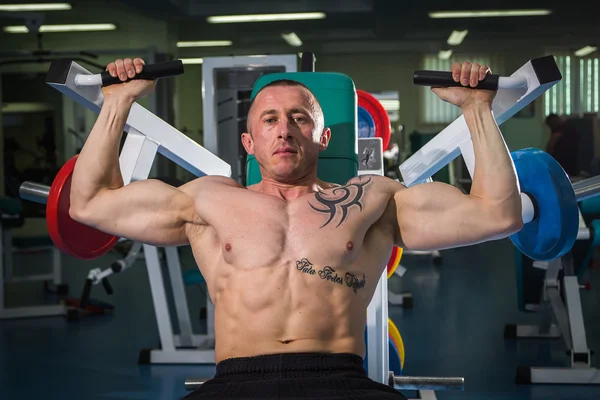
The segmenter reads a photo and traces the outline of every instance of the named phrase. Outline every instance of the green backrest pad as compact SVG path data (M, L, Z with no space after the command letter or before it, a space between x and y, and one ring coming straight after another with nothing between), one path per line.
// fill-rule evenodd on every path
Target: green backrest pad
M264 75L256 81L251 97L253 99L261 88L274 81L284 79L295 80L307 86L317 98L323 110L325 121L325 126L331 128L331 138L328 148L320 154L318 165L318 175L321 180L341 184L345 183L351 178L357 176L358 171L357 112L357 98L354 84L351 78L344 74L324 72L292 72L290 73L276 73ZM259 166L253 154L247 156L247 186L261 182L261 177Z

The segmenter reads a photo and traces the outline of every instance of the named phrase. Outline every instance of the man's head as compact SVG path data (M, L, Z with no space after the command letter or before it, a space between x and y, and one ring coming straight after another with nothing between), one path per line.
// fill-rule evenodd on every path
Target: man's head
M556 114L550 114L546 117L545 122L546 124L553 132L559 130L563 124L563 122L561 118Z
M277 80L265 86L257 93L250 106L247 122L247 133L242 134L242 143L249 154L254 155L261 168L261 174L282 183L292 183L311 176L316 176L317 163L320 152L326 149L330 138L330 130L324 127L324 118L322 108L313 93L304 85L298 82L290 80Z

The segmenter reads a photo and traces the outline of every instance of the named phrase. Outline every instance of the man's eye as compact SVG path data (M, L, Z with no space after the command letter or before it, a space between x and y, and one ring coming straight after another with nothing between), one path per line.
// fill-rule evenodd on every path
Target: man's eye
M307 121L306 118L302 117L295 117L294 120L299 123L305 123Z
M273 123L277 120L274 118L267 118L266 120L265 118L265 123L271 124L269 123Z

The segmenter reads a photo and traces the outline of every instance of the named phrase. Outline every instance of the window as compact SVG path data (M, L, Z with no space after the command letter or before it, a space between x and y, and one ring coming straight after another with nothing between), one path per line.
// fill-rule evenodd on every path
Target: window
M429 87L421 87L422 92L421 101L422 99L421 116L423 123L428 124L449 124L461 115L460 108L446 102L441 101L431 90ZM451 65L455 62L463 62L467 60L491 66L493 74L502 74L503 65L500 57L491 55L475 55L461 54L453 55L447 60L439 59L438 54L426 54L423 60L423 70L429 70L450 71Z
M545 116L554 113L560 115L566 115L596 112L600 112L600 106L599 57L578 57L571 55L555 55L555 59L563 77L562 80L545 93L544 100Z

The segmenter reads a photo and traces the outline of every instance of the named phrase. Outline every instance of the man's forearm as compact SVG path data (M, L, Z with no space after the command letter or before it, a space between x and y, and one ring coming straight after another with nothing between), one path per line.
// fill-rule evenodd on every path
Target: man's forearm
M518 182L512 159L494 118L489 103L479 103L463 107L463 113L471 134L475 155L475 166L473 174L473 180L470 194L487 201L494 205L506 205L509 211L520 207L520 198L518 188Z
M74 208L83 208L100 191L107 188L116 188L124 186L119 165L119 152L120 142L125 124L131 108L133 101L123 97L106 96L97 120L86 141L77 160L72 179L71 203Z

